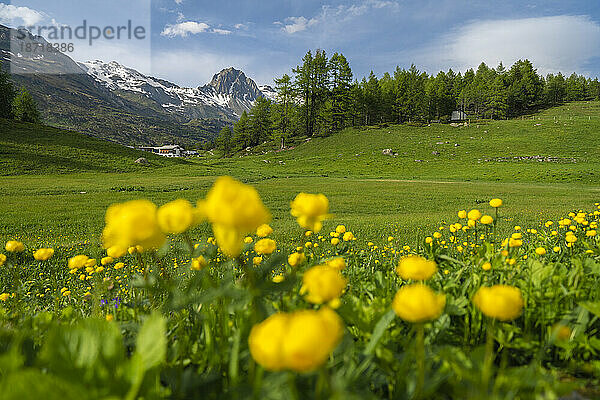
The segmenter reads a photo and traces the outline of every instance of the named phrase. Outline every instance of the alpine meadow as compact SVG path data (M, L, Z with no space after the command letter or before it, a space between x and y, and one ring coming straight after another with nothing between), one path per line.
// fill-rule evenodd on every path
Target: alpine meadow
M128 4L113 0L91 5L70 0L45 4L31 0L0 7L0 399L15 399L316 399L544 399L587 400L600 398L600 67L600 8L578 0L571 4L432 0L418 4L376 0L289 3L272 0L199 5L185 0L135 0Z

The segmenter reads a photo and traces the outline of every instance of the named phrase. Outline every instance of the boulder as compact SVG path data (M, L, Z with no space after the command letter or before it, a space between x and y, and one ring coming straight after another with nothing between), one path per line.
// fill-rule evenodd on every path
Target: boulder
M137 164L144 165L148 165L150 164L148 160L145 158L142 157L135 160L136 165Z

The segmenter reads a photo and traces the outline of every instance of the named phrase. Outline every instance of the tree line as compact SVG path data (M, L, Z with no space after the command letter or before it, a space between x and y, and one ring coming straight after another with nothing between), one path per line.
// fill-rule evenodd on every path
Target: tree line
M40 123L41 119L40 114L35 101L29 92L23 87L17 90L14 86L10 78L10 74L2 70L0 64L0 118L13 119L24 122L36 123Z
M508 69L501 63L494 69L482 62L476 70L469 69L465 72L441 71L434 75L421 71L414 65L407 69L397 67L393 73L385 73L380 79L372 72L360 81L354 79L348 60L341 53L334 53L329 59L324 50L307 51L300 65L292 69L292 76L286 74L275 80L276 101L260 97L249 112L244 112L234 125L224 127L216 138L215 146L226 155L271 140L280 140L283 147L287 139L297 137L327 136L346 127L390 123L449 121L454 111L459 111L474 119L502 119L520 116L541 108L555 106L569 101L588 100L600 100L600 82L574 73L567 77L561 73L542 76L529 60L519 60Z

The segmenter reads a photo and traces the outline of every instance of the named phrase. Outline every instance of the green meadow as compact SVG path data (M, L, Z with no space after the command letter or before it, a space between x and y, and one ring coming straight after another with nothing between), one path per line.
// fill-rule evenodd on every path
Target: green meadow
M589 209L598 199L600 168L600 121L600 102L577 102L514 120L472 122L466 126L434 124L425 126L395 125L348 129L330 137L299 140L283 152L267 143L249 153L226 158L208 152L189 160L167 159L72 132L7 121L0 122L0 155L2 198L0 205L0 240L19 238L33 245L53 241L68 244L86 241L97 245L106 209L111 203L146 197L160 205L180 197L194 202L203 197L216 177L229 174L256 187L273 215L273 226L281 236L294 235L294 223L289 214L289 203L298 192L323 193L330 199L333 226L339 222L351 226L363 239L383 240L391 230L408 243L440 223L455 220L457 210L479 207L485 210L491 197L503 197L506 207L502 209L506 228L516 224L536 226L543 220L556 217L575 209ZM151 165L145 166L133 163L138 157L146 157ZM383 155L383 149L392 149L392 155Z

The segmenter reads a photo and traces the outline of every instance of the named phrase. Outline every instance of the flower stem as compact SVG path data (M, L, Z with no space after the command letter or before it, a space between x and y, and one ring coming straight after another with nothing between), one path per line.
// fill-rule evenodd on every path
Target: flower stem
M493 361L494 357L493 350L494 341L493 330L494 325L492 319L488 319L487 323L486 334L486 340L484 361L483 365L482 374L482 390L487 394L489 385L489 381L491 377Z
M415 390L415 394L414 398L418 399L422 397L422 392L424 387L425 373L425 362L424 339L424 325L420 323L416 325L416 342L415 344L417 368L417 385Z

